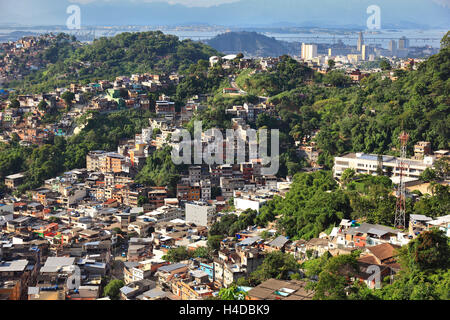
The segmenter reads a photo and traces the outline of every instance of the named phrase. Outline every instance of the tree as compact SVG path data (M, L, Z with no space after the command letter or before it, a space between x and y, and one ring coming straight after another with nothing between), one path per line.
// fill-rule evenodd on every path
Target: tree
M219 296L220 300L244 300L247 295L247 293L240 290L239 289L236 285L234 285L228 288L222 288L219 292Z
M20 103L17 99L13 99L13 101L12 99L9 105L10 108L14 108L16 109L20 107Z
M208 238L207 245L208 249L212 251L215 251L220 249L220 244L223 239L223 236L219 235L210 235Z
M187 249L186 247L176 247L178 248L170 249L169 249L167 253L164 257L163 256L164 260L174 263L176 263L182 261L187 260L191 258L191 254Z
M393 284L385 286L377 293L383 300L446 300L450 299L450 260L448 240L443 231L436 230L427 231L419 235L419 237L409 242L407 246L402 247L399 251L398 260L402 268L399 274L397 275Z
M64 101L66 105L67 109L69 109L72 105L72 101L74 100L75 96L75 94L73 92L69 91L65 91L61 96L61 97Z
M407 246L401 248L399 258L402 265L410 270L427 271L438 269L446 269L450 267L450 249L448 240L443 231L435 229L430 231L426 231L420 234L417 238L410 242L409 242Z
M336 63L335 62L333 59L329 59L328 62L329 69L332 70L335 66Z
M325 75L324 80L325 83L333 86L336 87L342 88L347 87L351 84L351 79L344 72L336 70L333 70Z
M293 255L285 253L278 251L273 251L275 252L268 253L264 259L263 263L250 275L260 283L269 279L274 278L282 280L289 280L291 274L299 273L299 268L300 266L295 259Z
M420 180L424 182L429 182L434 181L437 177L436 171L430 168L428 168L424 170L424 171L420 176Z
M124 281L117 279L113 279L108 283L104 289L103 294L104 297L110 297L111 300L119 300L120 296L120 287L121 289L125 285Z
M42 100L38 105L38 109L42 111L46 111L48 107L48 103L44 100Z
M353 255L340 255L331 258L326 264L323 270L319 275L317 284L314 286L315 292L314 299L323 300L342 300L347 299L347 293L349 288L352 284L349 278L353 276L358 271L358 267L356 257Z
M443 38L442 37L441 44L441 49L449 48L450 46L450 32L449 30Z
M343 184L343 185L347 185L355 176L356 175L356 171L354 169L348 168L342 173L341 180Z
M199 247L193 252L192 256L196 258L210 259L210 250L208 248L204 247Z
M450 159L449 157L445 157L435 161L434 166L436 174L436 178L437 178L440 180L446 180L449 175L450 171Z
M392 68L392 67L390 63L387 59L382 59L380 62L380 66L381 70L385 71L393 69Z

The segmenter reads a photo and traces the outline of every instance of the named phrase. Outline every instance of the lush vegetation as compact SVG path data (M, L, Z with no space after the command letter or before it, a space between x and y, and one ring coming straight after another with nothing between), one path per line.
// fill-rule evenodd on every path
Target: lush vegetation
M45 69L34 72L21 82L13 84L17 88L42 92L55 87L67 85L73 82L88 82L97 79L112 79L116 76L150 72L165 73L186 69L191 65L202 59L207 59L213 55L219 55L215 50L203 44L189 40L180 41L176 36L166 35L159 31L153 32L123 33L111 38L104 37L97 39L91 45L76 46L71 43L66 42L52 46L45 51L42 58L51 62Z
M104 297L108 297L112 300L119 300L120 298L120 288L121 288L126 285L125 284L123 280L115 279L113 279L106 285L104 289L103 294Z
M299 272L300 266L295 259L293 255L287 253L283 253L278 251L274 251L266 255L263 262L249 277L245 278L239 278L236 283L241 286L256 286L265 281L269 279L273 278L281 280L288 280L301 277Z
M289 56L285 56L280 57L282 58L274 70L257 74L250 76L247 74L240 75L245 77L244 80L238 79L236 80L243 84L242 89L256 95L267 95L272 96L290 90L294 89L303 83L307 80L311 80L314 76L313 70L298 62Z
M267 121L268 128L278 128L286 135L295 139L313 135L316 130L321 130L316 138L318 148L322 150L319 163L331 169L333 164L332 157L349 152L360 152L398 155L399 142L398 137L401 130L407 131L410 135L408 146L408 154L413 155L413 145L419 141L430 141L434 150L449 148L449 101L450 47L443 47L440 53L430 58L418 66L418 70L396 70L397 81L390 80L388 73L376 73L362 80L360 85L349 86L348 79L337 71L331 71L327 76L314 76L316 85L305 85L303 80L310 73L296 62L286 58L275 71L250 76L243 73L244 79L238 79L238 83L244 83L243 89L260 94L264 92L272 96L269 102L275 105L279 114L277 121ZM331 85L325 87L321 83Z
M396 198L393 194L394 187L390 179L385 176L356 175L348 182L339 187L333 178L331 171L320 171L313 173L302 173L295 175L290 192L283 198L277 196L260 209L260 213L255 220L255 224L265 226L270 222L277 221L277 227L279 231L294 239L310 239L318 236L322 232L329 233L333 227L337 226L342 219L356 219L370 223L392 226L394 221ZM423 196L414 203L409 198L407 202L407 214L422 214L433 217L447 215L450 204L450 194L448 186L437 184L433 188L435 194ZM229 217L223 225L225 230L230 230L230 222L235 222Z
M325 254L319 258L304 262L301 267L307 279L312 279L307 286L315 292L314 299L322 299L341 300L347 299L358 300L449 300L450 276L449 270L450 252L449 242L443 231L433 230L425 232L398 251L397 258L402 270L394 277L393 283L388 279L382 279L383 287L377 290L371 290L364 284L351 280L359 271L357 262L360 252L356 251L350 255L341 255L333 257L329 254Z
M176 185L179 180L181 172L185 169L184 166L176 166L173 162L171 156L171 148L167 146L158 150L157 150L147 158L145 166L143 168L136 177L136 182L142 184L150 186L162 186L169 187L169 191L173 193L176 191Z
M67 139L58 136L41 146L25 147L19 145L17 139L8 145L1 145L0 150L0 177L3 182L5 176L19 172L25 172L25 182L18 189L19 194L31 189L41 186L46 179L52 178L68 170L86 167L86 156L89 151L98 150L115 151L120 139L131 138L143 128L148 126L148 119L151 115L150 111L142 112L138 110L126 110L108 114L93 113L91 118L85 117L85 125L80 133Z
M200 247L194 250L189 250L185 247L176 247L178 248L169 249L167 253L163 258L163 259L172 263L175 263L191 259L192 258L199 258L206 259L211 257L211 253L209 249L204 247Z
M277 223L279 230L288 236L294 238L310 239L319 235L319 233L339 223L341 219L350 217L351 211L350 199L344 191L339 189L330 172L321 171L311 174L299 174L294 177L294 182L289 192L284 199L277 196L265 206L261 210L260 214L256 220L260 225L264 225L278 217Z

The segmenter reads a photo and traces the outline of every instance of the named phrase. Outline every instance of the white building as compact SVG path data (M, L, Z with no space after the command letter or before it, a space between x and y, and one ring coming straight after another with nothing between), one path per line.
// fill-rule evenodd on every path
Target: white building
M301 56L302 59L305 60L311 60L316 57L318 56L317 51L317 45L313 44L308 44L302 43Z
M199 226L207 226L213 223L215 219L216 208L215 206L211 206L205 203L199 202L191 203L186 204L185 208L186 220L187 223L193 223Z
M183 211L177 207L171 206L163 206L151 212L145 214L145 216L150 217L152 221L159 222L168 222L175 219L182 219L184 218L183 213Z
M382 160L379 164L379 159L378 155L359 153L351 153L340 157L335 157L334 166L334 178L340 178L343 172L347 169L354 169L359 174L367 174L376 175L379 165L382 164L383 172L392 171L392 178L399 176L400 172L398 163L399 159L393 156L382 156ZM405 159L406 166L406 170L404 170L404 175L407 179L418 179L423 172L428 168L432 168L435 158L430 156L420 160Z
M265 199L260 199L240 198L234 198L234 205L237 210L241 210L244 211L248 209L254 210L258 212L259 213L260 208L268 201Z

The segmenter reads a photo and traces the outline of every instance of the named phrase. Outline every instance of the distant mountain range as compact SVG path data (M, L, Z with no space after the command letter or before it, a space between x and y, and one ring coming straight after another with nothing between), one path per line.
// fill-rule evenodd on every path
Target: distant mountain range
M246 56L256 56L260 57L275 56L280 56L286 54L298 54L299 50L298 45L286 42L276 40L276 39L254 32L229 32L217 36L212 39L207 41L207 44L217 50L224 53L242 53Z
M450 9L447 0L314 0L254 0L216 1L211 3L229 2L218 5L204 6L207 1L167 0L40 0L18 0L12 1L0 0L0 20L3 24L10 23L16 23L38 25L64 25L69 15L65 12L69 5L78 4L81 8L81 21L83 25L153 25L210 24L228 26L280 26L337 27L354 27L365 28L369 14L365 13L369 6L375 4L381 8L381 18L382 28L425 28L429 27L449 29L450 25ZM196 3L204 4L201 6L192 7ZM174 4L169 3L182 3L192 5Z

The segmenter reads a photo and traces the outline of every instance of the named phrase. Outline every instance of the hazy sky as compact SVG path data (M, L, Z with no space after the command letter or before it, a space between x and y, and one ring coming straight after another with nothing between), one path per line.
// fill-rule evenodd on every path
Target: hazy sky
M124 2L122 3L131 2L148 2L146 3L155 2L166 2L170 4L181 4L190 7L208 7L228 3L243 1L246 0L69 0L69 2L83 4L91 3L96 2ZM450 7L450 0L428 0L434 2L446 7ZM345 2L345 0L337 0L335 1ZM374 0L374 4L376 4L376 0Z
M118 2L116 1L125 2L132 2L136 3L143 2L149 3L154 2L166 2L173 5L178 4L184 5L188 7L209 7L227 3L238 2L242 0L68 0L73 3L86 4L96 2Z
M0 24L43 25L64 25L68 16L66 12L67 8L70 4L79 4L81 8L81 20L83 25L155 25L206 24L230 26L267 25L284 25L289 24L307 26L365 26L368 18L366 8L370 5L378 5L381 9L381 23L394 29L399 26L413 28L432 27L447 28L450 24L450 0L0 0Z

